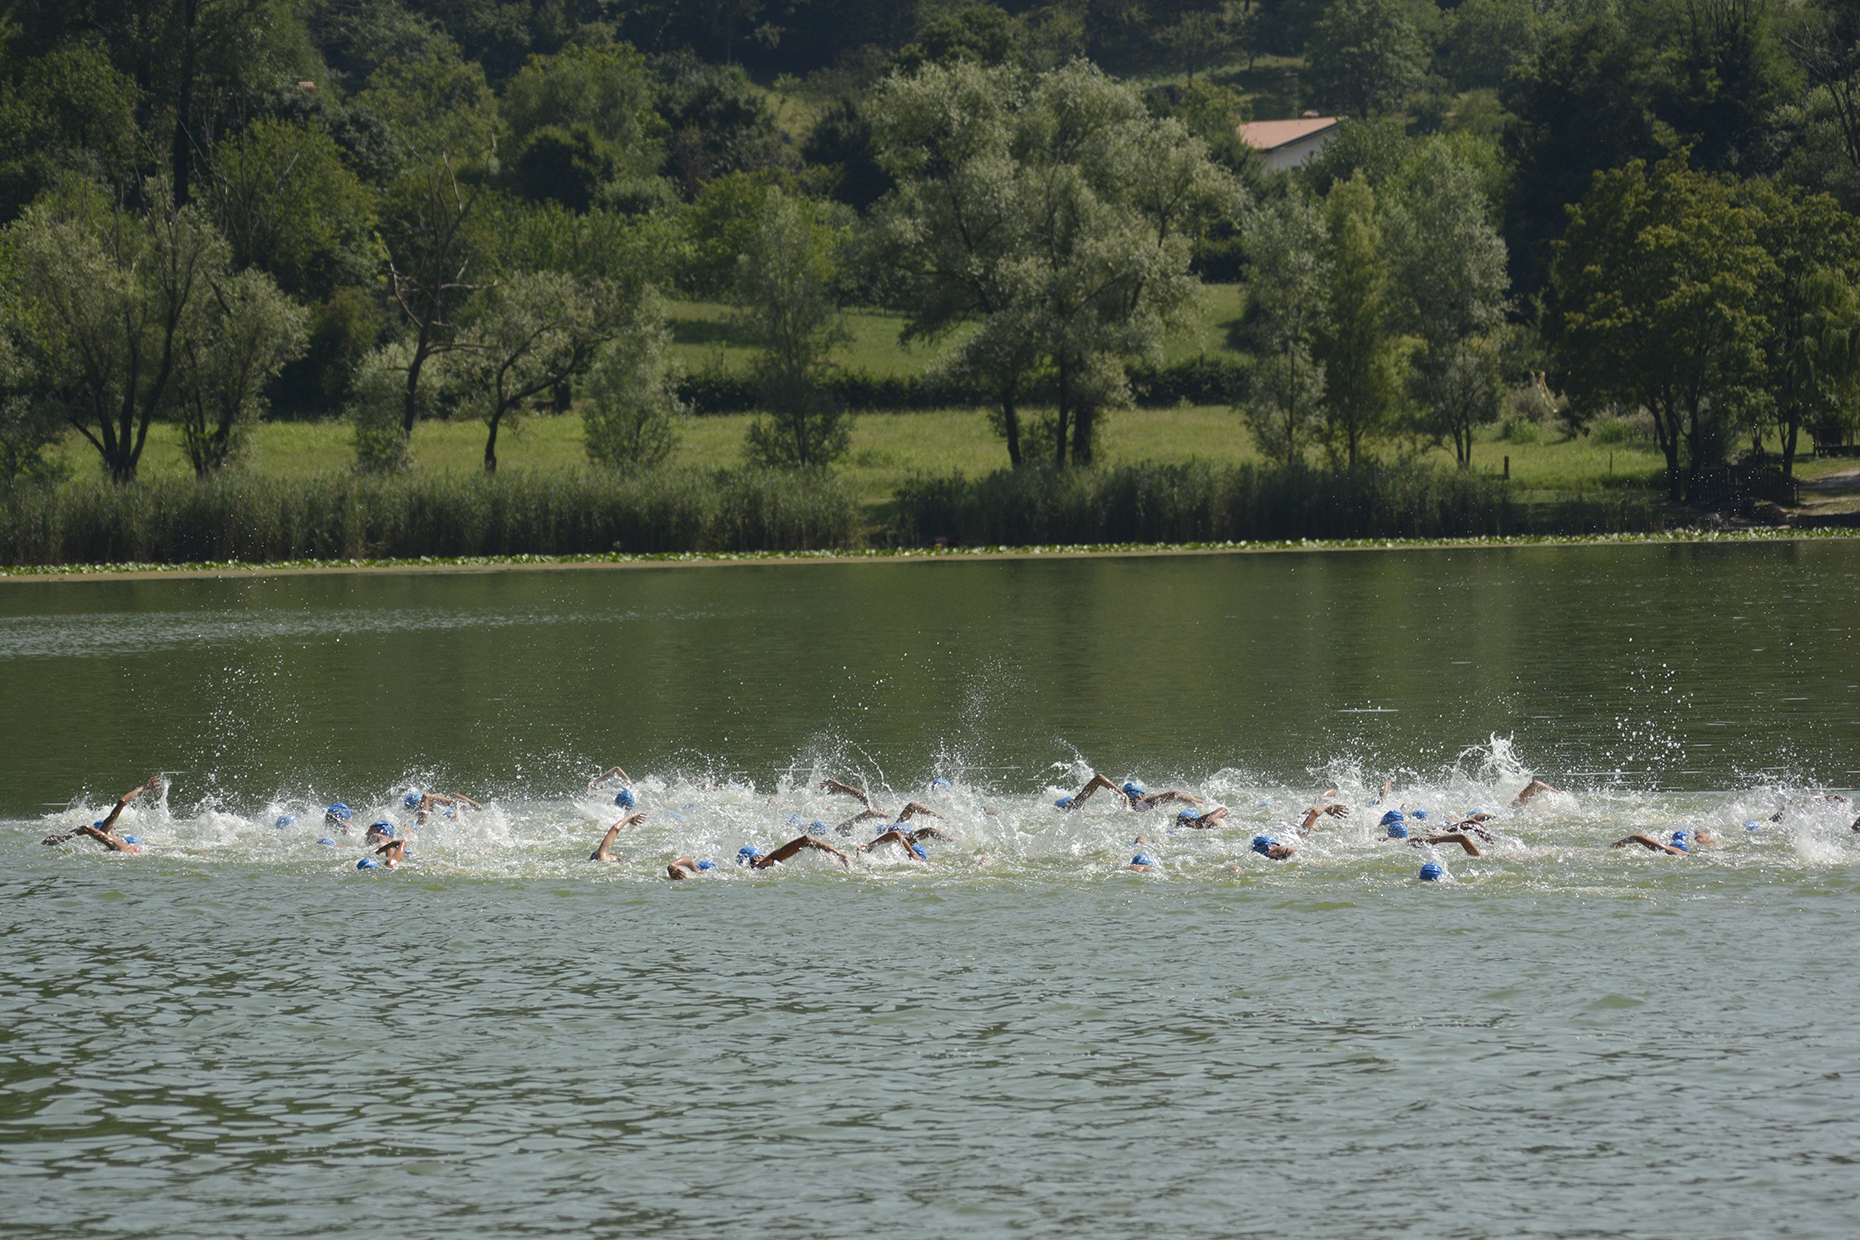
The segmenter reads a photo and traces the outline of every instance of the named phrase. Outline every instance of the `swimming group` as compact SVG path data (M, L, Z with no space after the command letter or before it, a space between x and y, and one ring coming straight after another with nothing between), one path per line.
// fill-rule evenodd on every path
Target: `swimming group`
M895 849L904 860L930 865L928 848L953 837L920 819L944 816L920 801L910 800L894 814L879 807L868 791L830 777L820 782L820 790L857 800L865 808L832 828L820 820L807 824L801 834L768 851L746 843L731 860L748 871L769 871L806 853L825 854L850 870L854 855ZM457 793L408 791L401 800L409 822L383 817L370 822L361 833L366 852L356 863L357 870L396 869L410 859L413 840L435 812L449 818L467 810L482 810L482 804ZM1229 810L1177 789L1151 793L1134 779L1120 783L1096 772L1080 790L1053 803L1059 812L1078 812L1100 791L1124 809L1139 814L1180 804L1168 830L1214 830L1226 827ZM1498 816L1490 810L1442 819L1437 829L1425 809L1387 808L1377 821L1375 842L1413 846L1455 846L1473 858L1484 854L1480 846L1506 842L1493 825ZM1250 851L1279 863L1298 854L1297 842L1322 829L1325 819L1348 819L1353 812L1333 787L1322 792L1285 835L1255 834ZM59 845L83 836L114 852L140 856L145 849L139 837L113 829L126 808L142 794L163 789L161 776L155 776L121 796L104 818L44 837L44 845ZM620 786L613 796L614 806L627 812L609 827L587 860L596 864L621 862L614 845L624 831L648 820L631 780L617 765L588 780L589 792ZM1638 847L1662 855L1685 857L1723 842L1697 826L1672 832L1665 841L1637 833L1611 843L1612 848ZM671 859L664 870L669 880L700 878L718 872L718 861L682 855ZM336 801L324 809L324 828L347 839L357 826L349 805ZM1145 834L1136 834L1128 870L1144 873L1162 868L1154 856L1140 849L1154 846ZM864 823L874 824L874 838L847 851L828 842L827 835L850 836ZM1511 801L1512 808L1523 808L1539 795L1559 791L1535 777ZM1418 881L1433 882L1449 877L1444 867L1431 860L1420 867ZM1802 803L1848 803L1840 794L1826 793L1802 798ZM1369 813L1391 800L1393 784L1385 779ZM297 820L289 813L278 816L276 827L291 827ZM339 840L324 835L317 843L340 848ZM938 778L930 789L950 788L949 780ZM1769 821L1781 821L1785 811L1779 810ZM1860 817L1849 828L1860 834Z

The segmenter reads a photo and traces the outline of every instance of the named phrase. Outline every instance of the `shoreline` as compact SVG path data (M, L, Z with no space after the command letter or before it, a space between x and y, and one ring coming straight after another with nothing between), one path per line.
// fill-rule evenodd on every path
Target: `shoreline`
M1408 550L1464 550L1603 545L1663 545L1819 541L1860 538L1860 529L1842 527L1814 529L1774 528L1715 530L1682 529L1664 532L1580 535L1524 535L1431 539L1382 538L1171 544L1099 544L922 548L892 550L752 552L686 552L631 555L439 557L252 563L229 561L166 565L138 563L0 567L0 583L43 583L76 580L97 581L176 580L353 573L480 573L510 571L939 562Z

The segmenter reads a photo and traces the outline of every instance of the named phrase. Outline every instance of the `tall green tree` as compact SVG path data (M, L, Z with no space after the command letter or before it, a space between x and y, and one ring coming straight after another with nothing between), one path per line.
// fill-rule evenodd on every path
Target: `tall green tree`
M809 467L831 464L847 452L852 421L825 388L832 352L850 339L834 291L833 251L837 240L814 204L772 188L767 191L759 223L739 260L736 299L738 324L760 351L752 371L767 413L748 427L746 443L750 456L763 464Z
M1557 296L1547 324L1567 393L1589 410L1610 406L1647 409L1666 460L1669 495L1675 502L1698 495L1701 472L1722 462L1726 449L1757 408L1770 325L1763 313L1763 286L1775 279L1773 261L1759 242L1757 222L1724 182L1686 167L1683 156L1672 156L1649 169L1641 160L1596 177L1594 188L1571 213L1569 227L1557 250L1553 273Z
M1324 312L1313 334L1312 356L1323 367L1326 383L1322 406L1322 437L1331 455L1355 469L1364 446L1386 432L1398 401L1399 359L1390 334L1389 271L1373 190L1362 175L1334 186L1325 201L1330 260Z
M1249 263L1247 293L1256 322L1253 333L1258 358L1243 419L1266 458L1280 464L1300 463L1320 436L1326 380L1323 364L1314 357L1314 347L1328 328L1326 294L1333 275L1326 223L1319 205L1306 194L1295 190L1281 200L1259 204L1245 219L1242 235Z
M1507 307L1506 247L1493 226L1476 171L1443 141L1424 143L1388 193L1387 230L1396 307L1404 328L1422 342L1415 364L1415 389L1425 432L1442 442L1452 442L1460 466L1470 466L1473 429L1497 415L1496 351L1488 337L1502 324Z
M307 312L282 292L265 272L250 269L232 274L216 272L209 281L210 303L197 326L181 339L175 385L175 418L181 429L183 451L200 479L209 476L242 456L266 407L266 388L287 364L301 354L306 342Z
M1310 85L1321 102L1359 119L1400 110L1421 80L1428 53L1401 0L1332 0L1313 28L1308 54Z

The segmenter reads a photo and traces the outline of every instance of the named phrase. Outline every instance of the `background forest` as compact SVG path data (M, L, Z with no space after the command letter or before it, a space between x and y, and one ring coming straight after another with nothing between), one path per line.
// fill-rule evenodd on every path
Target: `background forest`
M749 497L763 529L783 503L841 514L787 541L860 542L861 510L884 507L895 540L1052 530L1026 514L1066 502L1107 512L1139 491L1255 513L1171 529L1178 538L1249 529L1329 477L1385 496L1347 530L1460 528L1426 511L1498 512L1481 464L1544 494L1601 491L1704 505L1739 459L1794 474L1811 435L1850 440L1860 373L1860 3L1838 0L1089 0L1052 4L763 0L15 0L0 6L0 454L9 560L78 554L43 531L100 508L123 530L154 517L121 496L161 477L184 508L180 487L364 488L385 513L421 475L495 473L517 434L524 467L574 475L575 485L711 496ZM1340 135L1304 168L1271 173L1235 127L1314 113L1343 119ZM260 520L215 500L189 521ZM483 506L495 492L464 488L453 503Z

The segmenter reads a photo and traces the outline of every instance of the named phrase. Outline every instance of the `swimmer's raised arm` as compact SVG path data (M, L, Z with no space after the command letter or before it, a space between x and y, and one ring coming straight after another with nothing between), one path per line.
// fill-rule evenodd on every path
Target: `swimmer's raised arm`
M1348 806L1338 803L1314 805L1307 810L1305 818L1298 828L1301 834L1308 834L1314 827L1315 822L1320 816L1347 817L1350 812Z
M1451 843L1460 845L1468 856L1482 856L1480 850L1466 834L1456 832L1410 839L1410 843L1417 846L1423 843L1433 845Z
M588 782L588 789L593 790L601 783L616 775L624 782L631 782L629 778L621 768L615 766L603 772Z
M901 831L894 829L885 832L866 844L858 846L857 851L861 853L871 853L878 845L890 842L896 843L905 848L907 852L912 852L912 840Z
M844 835L850 834L856 824L874 819L883 819L889 817L882 812L874 809L868 809L837 825L835 829L837 833Z
M145 791L157 791L164 785L160 775L151 776L144 783L124 794L116 803L101 825L103 831L110 832L114 823L128 805Z
M1520 807L1528 804L1533 797L1542 792L1555 793L1559 791L1540 779L1533 778L1527 786L1521 790L1512 803L1513 807Z
M1385 799L1390 795L1392 788L1392 780L1385 778L1382 782L1379 794L1377 799L1377 803Z
M1101 773L1095 773L1079 792L1066 799L1064 807L1069 810L1080 809L1095 791L1101 788L1107 789L1124 804L1128 807L1130 799L1115 783Z
M1178 790L1171 790L1145 795L1137 799L1148 805L1154 806L1172 802L1180 802L1197 805L1205 803L1202 799Z
M645 819L645 813L641 812L626 817L612 825L607 831L599 846L590 856L590 861L607 862L620 860L611 853L611 847L618 833L627 826L637 824Z
M1198 816L1176 819L1179 826L1189 829L1210 829L1219 825L1228 814L1229 810L1225 806L1216 808Z
M461 794L441 793L428 793L422 799L422 809L427 808L431 805L445 805L450 806L465 805L475 809L483 809L481 804Z
M810 849L827 853L841 861L844 866L850 869L850 859L838 849L812 836L802 835L770 853L753 858L749 863L753 868L764 869L798 855L801 851Z
M908 821L912 816L920 814L938 818L943 816L927 806L917 801L910 801L898 814L897 821L901 822Z
M908 840L912 843L917 843L927 839L933 839L945 841L951 841L952 837L933 827L926 826L917 828L909 833Z
M1661 843L1644 835L1636 834L1617 841L1610 845L1611 848L1620 848L1630 844L1636 844L1652 851L1679 856L1688 855L1686 850Z
M828 778L822 781L819 786L831 795L849 795L870 807L870 801L866 792L862 789L851 786L835 779Z

